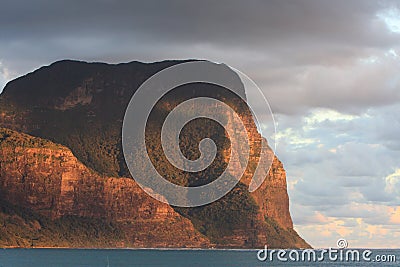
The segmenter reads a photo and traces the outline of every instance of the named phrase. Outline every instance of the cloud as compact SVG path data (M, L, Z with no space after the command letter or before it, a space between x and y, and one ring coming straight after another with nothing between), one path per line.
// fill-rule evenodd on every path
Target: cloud
M396 169L395 172L389 175L385 178L385 186L384 188L387 195L391 196L394 200L393 204L396 205L400 205L400 169Z
M400 224L400 206L396 208L392 213L390 218L390 222L398 225Z
M400 33L400 13L399 9L395 8L388 8L378 13L377 16L384 21L388 29L392 32L396 33Z
M385 239L398 234L398 228L394 227L398 221L396 207L400 205L399 178L399 166L398 159L400 155L398 136L400 132L397 115L400 110L400 102L387 106L371 108L360 114L342 113L332 109L322 108L309 109L305 115L296 116L288 115L277 115L278 127L278 132L276 137L278 141L278 155L285 164L287 172L293 219L298 230L315 246L326 246L334 243L336 238L344 236L355 246L396 247L394 242ZM321 220L316 214L320 214L327 220ZM316 228L322 235L315 235ZM341 227L352 228L346 230Z
M6 84L14 75L11 74L8 68L4 66L2 62L0 60L0 93L1 93Z
M371 52L370 55L376 54L376 62L366 63L362 61L363 58L355 59L346 65L332 65L326 66L320 65L316 65L297 67L288 67L272 71L268 75L268 70L265 71L266 74L262 81L261 86L265 90L274 111L280 113L294 115L305 114L309 108L329 108L344 113L360 114L371 107L385 106L398 102L400 95L400 79L397 74L400 67L400 63L399 58L390 54L386 50Z
M348 242L350 248L364 248L368 247L381 248L398 248L398 237L400 237L400 232L397 221L384 223L384 219L379 222L379 216L384 216L385 219L389 213L397 220L397 212L381 206L379 210L376 207L373 212L371 209L369 216L365 218L359 217L348 218L344 217L328 217L322 214L323 218L328 218L324 223L313 222L302 224L297 224L296 229L308 240L316 247L336 247L336 241L340 238L345 238ZM361 215L358 211L355 216ZM315 235L315 231L320 234Z
M227 63L242 70L258 81L270 97L276 112L291 113L302 111L303 106L316 105L331 106L326 99L339 102L357 100L344 92L333 95L331 90L320 90L322 86L342 85L336 91L346 90L358 76L365 77L363 72L355 64L358 60L391 49L399 49L393 45L400 43L400 35L392 33L387 27L385 10L396 10L396 1L364 1L348 3L348 1L269 1L256 1L251 4L238 1L204 1L200 3L193 1L171 1L167 3L156 1L120 1L116 4L109 1L88 1L74 5L59 1L42 1L31 3L15 1L2 5L5 11L0 20L0 56L11 69L21 74L52 61L66 58L114 62L137 60L151 61L169 58L206 58ZM377 96L366 94L368 98L352 103L375 104L371 99ZM377 102L385 104L388 100L385 96ZM329 68L347 66L344 70ZM300 87L300 95L292 94ZM353 84L352 91L362 84ZM284 83L275 89L274 83ZM356 77L346 77L353 73Z

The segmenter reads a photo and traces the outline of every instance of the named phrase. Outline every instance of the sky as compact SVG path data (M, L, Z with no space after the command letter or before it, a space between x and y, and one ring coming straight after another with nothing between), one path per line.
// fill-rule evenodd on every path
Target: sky
M347 238L350 247L400 247L400 137L400 1L299 0L237 1L95 1L16 1L1 1L0 32L0 89L12 79L58 60L69 59L115 63L137 60L147 62L175 59L197 58L226 63L246 74L257 83L269 101L277 123L277 134L268 138L277 141L276 153L286 168L291 212L296 229L313 247L335 247L337 238Z

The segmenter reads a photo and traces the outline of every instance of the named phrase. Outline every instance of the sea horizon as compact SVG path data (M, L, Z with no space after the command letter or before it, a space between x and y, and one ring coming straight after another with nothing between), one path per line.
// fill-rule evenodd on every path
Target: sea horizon
M337 259L333 260L324 255L323 259L292 261L294 260L282 261L278 260L276 257L271 260L259 260L258 255L259 249L193 249L185 248L181 249L139 248L132 249L128 248L105 249L65 248L3 248L0 252L0 267L22 267L29 266L33 267L46 266L60 267L65 266L85 267L116 266L122 267L127 266L232 266L239 266L258 267L271 265L278 266L319 266L323 265L334 266L397 266L400 259L400 249L370 249L373 255L394 255L390 262L380 262L359 260L346 261ZM344 249L347 250L356 250L354 249ZM300 253L301 250L295 250Z
M82 247L78 248L72 247L44 247L37 246L33 247L0 247L0 249L59 249L82 250L165 250L180 251L185 250L189 251L193 250L216 251L257 251L263 248L258 248L180 248L158 247L139 248L131 247L123 247L119 248L107 247L102 248L88 247ZM365 249L374 250L400 250L400 248L381 248L359 247L349 247L345 249L352 250L352 249L357 250L367 250ZM309 248L270 248L277 250L283 250L287 251L292 250L296 250L300 251L305 250L310 250ZM312 250L320 250L327 249L335 247L315 247L310 249Z

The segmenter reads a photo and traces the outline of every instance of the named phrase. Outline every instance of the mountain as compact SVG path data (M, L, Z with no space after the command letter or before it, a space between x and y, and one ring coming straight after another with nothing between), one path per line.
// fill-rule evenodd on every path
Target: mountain
M241 115L241 119L246 122L248 133L236 132L237 136L248 135L251 142L251 159L239 184L227 195L214 203L195 208L178 208L156 201L143 192L131 177L122 154L121 130L124 113L130 99L140 85L152 75L165 68L183 61L168 61L153 63L134 62L114 65L73 61L61 61L42 68L8 83L0 97L0 154L0 201L2 208L0 215L6 234L0 236L0 245L26 246L33 235L41 236L36 243L45 246L73 246L116 247L120 246L141 247L235 247L242 248L261 247L267 244L271 247L296 248L310 246L294 231L289 209L285 170L278 158L268 151L272 165L264 182L255 192L249 193L247 189L255 166L259 161L261 136L258 132L251 114L233 96L219 88L208 85L190 85L181 87L163 98L152 111L146 130L146 145L153 160L157 159L158 171L176 184L195 186L209 182L219 175L229 160L230 142L222 128L207 121L186 127L186 136L192 137L180 140L181 149L188 158L198 158L197 143L206 136L213 136L219 149L213 169L191 174L178 171L162 156L159 137L161 122L169 111L181 101L196 96L211 96L231 103ZM11 217L25 222L24 226L8 225ZM240 154L233 159L238 165L243 164ZM93 226L93 232L84 227L86 221ZM74 230L66 236L64 226ZM60 237L56 239L48 238L50 233ZM28 237L19 236L19 232L28 233ZM139 156L136 161L140 164Z

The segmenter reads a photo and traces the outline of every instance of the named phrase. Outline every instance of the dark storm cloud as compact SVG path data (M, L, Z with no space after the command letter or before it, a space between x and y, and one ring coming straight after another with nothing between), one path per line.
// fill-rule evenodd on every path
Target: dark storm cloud
M289 40L300 40L329 42L333 40L351 45L374 46L384 46L397 39L381 30L383 25L370 20L375 16L377 11L390 4L376 1L288 1L277 0L273 1L191 1L84 1L77 2L53 1L37 1L33 2L19 1L14 1L4 4L2 10L5 10L0 19L1 29L5 34L2 39L14 38L43 38L70 35L120 36L133 37L127 35L132 34L137 37L176 42L214 42L235 45L232 41L248 45L255 44L259 45L271 43L279 44L282 39Z
M290 53L291 57L301 61L304 56L301 50L320 48L322 44L329 45L343 43L347 45L336 52L348 57L351 46L384 47L399 39L384 30L385 24L374 20L377 11L389 5L374 1L279 1L250 1L246 3L242 1L122 1L82 1L78 3L55 1L37 1L33 2L15 1L1 5L4 12L0 18L1 40L6 43L33 40L46 47L46 42L61 39L95 38L101 40L115 41L116 45L124 47L124 42L142 43L148 46L167 46L189 44L210 44L231 47L239 47L244 50L256 47L260 48L278 49L282 53ZM289 47L299 47L297 51ZM76 45L83 45L79 41Z
M247 1L108 1L73 1L10 1L2 4L3 13L0 17L0 61L16 76L53 61L66 58L94 61L117 62L135 60L151 61L172 58L204 58L224 62L239 68L257 81L271 97L271 105L276 112L289 114L302 113L309 107L321 105L348 109L353 98L347 97L350 93L327 89L315 94L320 87L333 84L329 78L324 76L324 70L311 69L313 82L298 80L305 66L345 65L376 50L387 50L400 41L400 35L391 33L377 15L382 10L399 6L393 1ZM355 103L363 107L377 103L385 104L396 98L390 92L379 97L375 94L365 94L365 99ZM292 94L297 85L303 87L297 94ZM276 83L284 84L274 89ZM331 102L332 94L336 103Z

